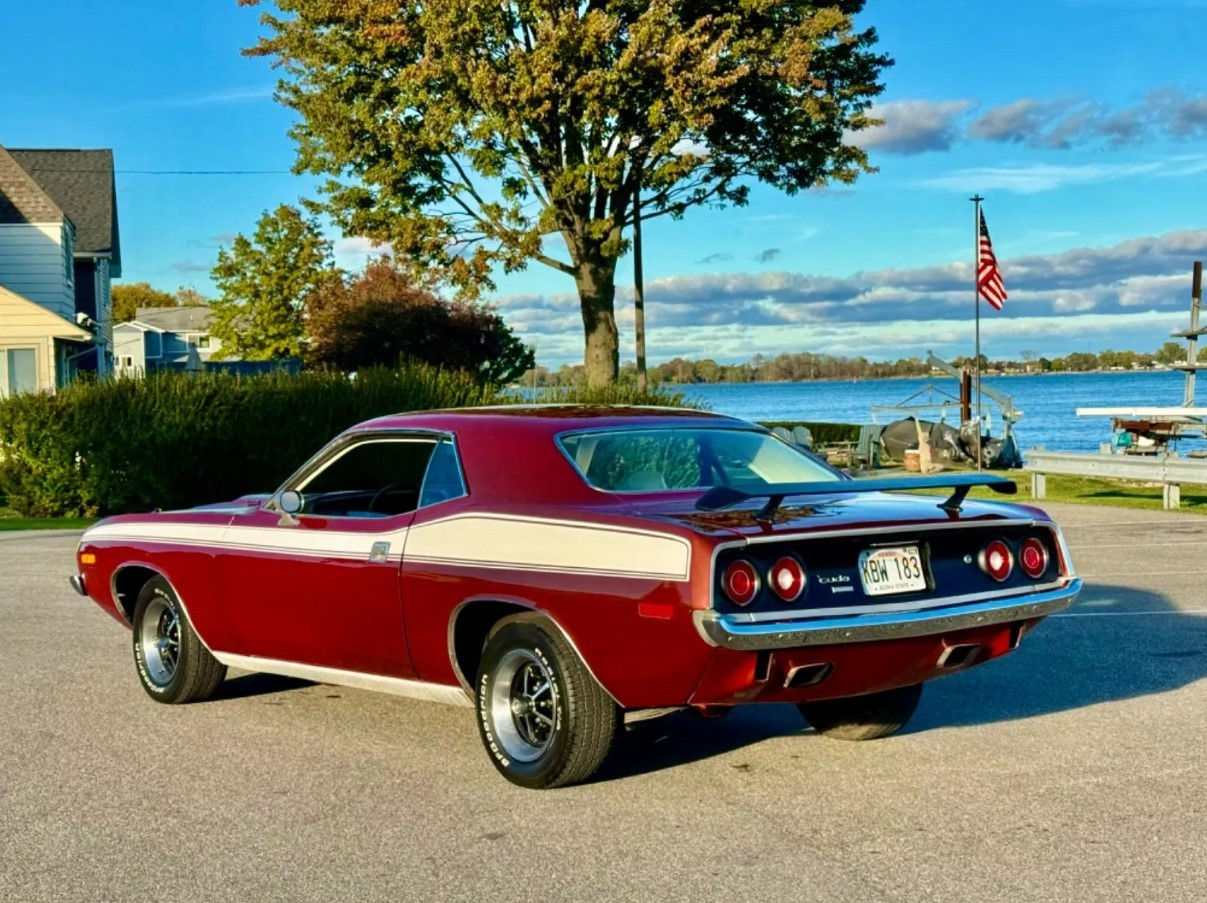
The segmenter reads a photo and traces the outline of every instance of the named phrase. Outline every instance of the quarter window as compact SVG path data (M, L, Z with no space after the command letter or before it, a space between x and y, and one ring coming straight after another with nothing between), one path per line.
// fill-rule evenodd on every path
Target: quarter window
M455 449L451 440L443 439L438 444L429 461L419 501L419 508L465 495L466 489Z

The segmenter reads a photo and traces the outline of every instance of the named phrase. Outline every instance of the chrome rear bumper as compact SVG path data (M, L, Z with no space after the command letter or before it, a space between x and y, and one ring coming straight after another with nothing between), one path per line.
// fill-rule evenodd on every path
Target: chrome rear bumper
M973 603L911 611L771 622L740 622L711 610L696 611L693 615L696 626L704 640L713 646L750 651L889 640L937 634L1042 617L1067 607L1074 601L1082 586L1081 578L1073 577L1065 586L1052 590Z
M82 596L87 596L88 594L84 581L84 576L81 574L71 575L69 579L70 584L77 593Z

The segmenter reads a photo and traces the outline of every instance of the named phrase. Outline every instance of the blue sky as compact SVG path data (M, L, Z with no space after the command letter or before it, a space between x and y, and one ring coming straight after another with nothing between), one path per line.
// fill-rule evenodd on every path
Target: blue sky
M991 357L1119 348L1154 349L1186 320L1191 260L1207 256L1207 72L1196 36L1207 34L1207 0L914 0L869 0L862 21L879 29L882 48L895 58L880 109L886 126L860 137L880 169L852 188L787 196L756 187L746 208L694 211L682 221L655 220L646 228L647 340L653 362L681 354L731 361L783 351L810 351L890 358L933 350L948 356L971 351L972 192L980 192L1010 297L1003 314L983 309L984 349ZM235 0L109 2L103 15L83 0L9 5L0 56L0 143L12 147L112 147L116 155L125 280L211 290L208 274L219 246L252 227L261 210L314 193L312 181L288 174L294 150L285 133L292 116L270 99L275 77L265 61L240 56L259 31L257 10L237 7ZM502 278L494 302L549 366L581 357L581 324L570 278L534 263L526 272ZM630 265L624 262L618 301L624 355L631 354ZM367 246L362 239L335 236L341 264L358 267ZM227 170L264 171L238 176L147 175L137 170Z

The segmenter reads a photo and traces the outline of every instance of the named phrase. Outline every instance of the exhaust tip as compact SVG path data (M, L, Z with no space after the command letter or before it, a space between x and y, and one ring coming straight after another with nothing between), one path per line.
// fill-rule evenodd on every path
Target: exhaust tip
M819 684L828 678L833 670L833 665L829 663L815 663L793 667L787 674L784 681L784 688L797 688L813 686Z
M937 666L951 670L969 667L988 658L990 649L982 644L959 644L946 647L937 661Z

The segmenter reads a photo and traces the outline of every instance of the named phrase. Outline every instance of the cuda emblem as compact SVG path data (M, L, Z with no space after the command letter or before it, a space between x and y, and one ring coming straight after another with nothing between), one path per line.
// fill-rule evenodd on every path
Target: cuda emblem
M818 575L818 582L824 585L843 584L850 583L850 577L847 575L834 575L830 576L822 575Z

